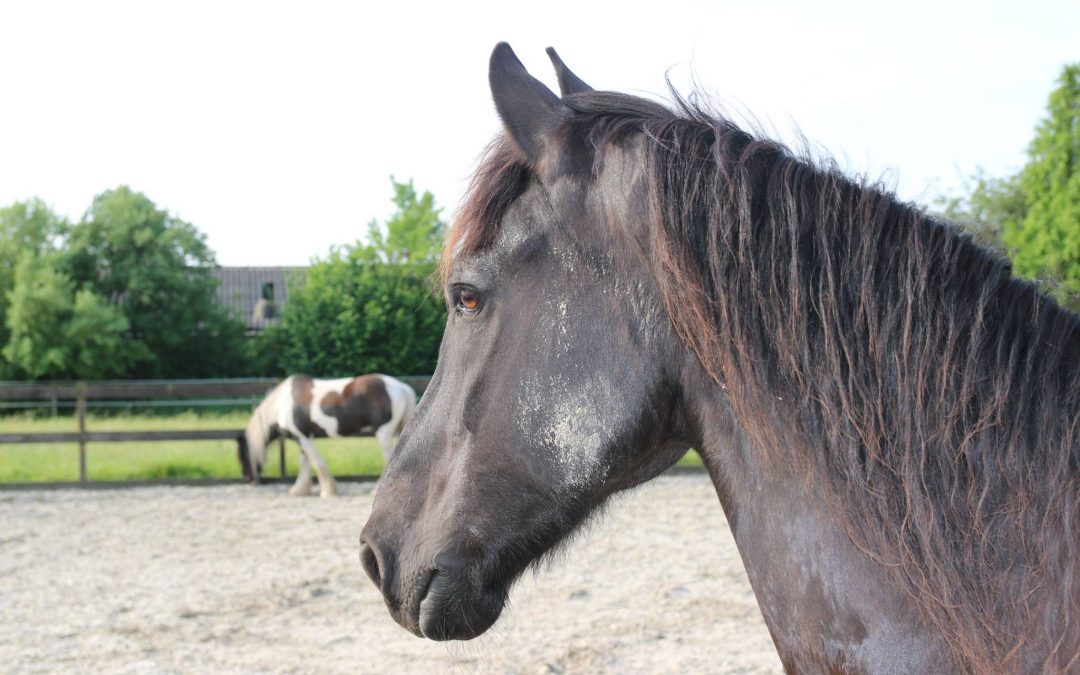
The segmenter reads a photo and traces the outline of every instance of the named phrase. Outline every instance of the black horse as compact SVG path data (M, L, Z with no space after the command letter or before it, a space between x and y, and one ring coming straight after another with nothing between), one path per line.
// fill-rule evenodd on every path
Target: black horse
M496 622L513 581L588 517L609 495L655 477L691 447L698 449L712 477L781 660L791 672L1076 671L1080 660L1080 321L953 227L872 186L849 181L833 167L803 159L678 96L672 109L640 98L591 90L552 53L563 97L531 77L505 43L492 54L489 83L506 132L492 144L448 239L443 272L449 314L435 376L390 462L361 541L361 563L383 594L394 619L415 634L437 640L473 638Z

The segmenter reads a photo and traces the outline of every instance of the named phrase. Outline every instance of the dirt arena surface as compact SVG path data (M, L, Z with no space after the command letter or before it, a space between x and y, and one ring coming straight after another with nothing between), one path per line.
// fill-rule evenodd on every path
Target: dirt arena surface
M337 499L287 498L285 486L241 487L157 487L114 490L0 492L0 663L4 672L559 673L773 673L781 670L710 482L704 474L664 476L614 503L558 560L521 580L496 627L476 641L446 645L415 638L392 622L379 595L358 564L358 534L371 508L371 484L343 484Z

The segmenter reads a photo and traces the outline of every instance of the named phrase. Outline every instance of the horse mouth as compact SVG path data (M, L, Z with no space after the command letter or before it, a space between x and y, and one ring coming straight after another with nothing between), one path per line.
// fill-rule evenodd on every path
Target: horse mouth
M422 637L426 637L435 640L439 640L442 633L439 624L440 607L446 594L445 587L445 576L440 576L437 570L432 569L424 582L424 587L418 595L419 599L416 610L416 624ZM432 592L437 580L439 580L439 585Z
M414 601L410 603L409 612L410 625L405 627L419 637L426 637L423 631L424 604L428 597L431 587L433 581L437 575L437 571L433 568L423 572L417 582L413 596Z
M419 598L413 615L419 635L431 640L440 641L473 639L483 633L494 624L501 612L503 604L501 598L490 597L488 593L472 589L461 574L447 573L434 568L420 583L415 597Z

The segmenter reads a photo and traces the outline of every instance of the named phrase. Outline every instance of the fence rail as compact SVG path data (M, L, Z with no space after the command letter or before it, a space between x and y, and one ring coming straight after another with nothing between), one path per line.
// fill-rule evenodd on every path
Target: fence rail
M28 401L75 400L82 398L97 400L138 399L164 399L190 397L245 397L262 396L281 380L272 378L252 378L246 379L212 380L170 380L49 383L0 382L0 401ZM413 387L421 396L430 380L430 376L404 376L396 378Z
M121 432L113 431L92 432L86 429L86 414L88 402L95 400L121 400L132 402L137 399L153 401L157 404L168 399L171 406L184 404L174 399L212 397L216 405L231 397L243 403L264 395L281 380L266 378L254 378L239 380L208 380L43 383L0 382L0 401L16 402L15 407L26 407L30 402L40 401L42 406L57 406L58 401L74 400L79 430L72 432L52 432L0 434L0 445L27 443L79 443L79 482L87 482L87 458L86 445L91 442L113 442L235 439L243 429L136 431ZM398 378L422 395L431 378L425 376L407 376ZM284 441L282 437L279 445L281 477L285 478Z
M136 382L36 383L0 382L0 400L39 400L43 401L76 399L82 398L100 400L198 397L215 396L219 398L228 397L250 397L264 394L281 380L270 378L238 380L140 381Z
M224 440L235 439L242 430L234 429L218 429L214 430L176 430L119 432L115 431L95 432L53 432L0 434L0 444L37 443L66 443L154 441L191 440Z

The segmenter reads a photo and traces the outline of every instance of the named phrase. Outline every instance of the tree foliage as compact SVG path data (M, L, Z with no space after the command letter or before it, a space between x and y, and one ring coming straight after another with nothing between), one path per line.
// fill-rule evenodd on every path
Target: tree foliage
M244 326L215 301L216 280L210 273L216 262L202 235L192 225L166 213L144 195L124 186L98 194L83 219L71 228L61 266L79 289L87 289L120 308L130 327L126 347L132 359L131 375L136 377L167 378L224 376L242 370L242 338Z
M418 194L412 184L392 181L395 213L383 223L370 222L366 241L332 249L326 258L315 262L307 275L291 281L292 293L281 322L257 337L244 337L244 325L216 302L215 258L199 230L159 208L144 195L124 186L98 194L84 216L75 224L69 224L36 199L0 209L0 378L100 379L109 377L170 378L275 374L303 370L319 375L362 372L425 373L433 371L446 312L440 294L432 294L431 281L440 253L445 226L431 193Z
M989 175L981 167L965 183L963 190L964 196L944 197L937 202L946 217L961 224L981 243L1005 255L1007 251L1003 238L1005 229L1023 220L1026 214L1026 199L1018 177L995 178Z
M1019 221L1006 222L1003 231L1005 243L1012 254L1015 270L1021 275L1054 280L1056 295L1063 301L1080 307L1080 64L1071 64L1065 67L1049 100L1047 117L1040 122L1034 139L1029 146L1029 160L1019 176L1027 207L1025 217Z
M16 267L12 289L8 292L6 322L9 338L2 352L12 366L23 371L33 379L65 372L69 359L67 349L61 338L66 320L71 313L72 291L70 281L47 265L42 264L31 255L21 257Z
M1050 96L1047 116L1038 125L1035 136L1028 149L1028 162L1018 174L1004 178L993 178L980 169L965 185L964 196L938 199L938 204L944 215L960 223L979 240L1011 258L1015 273L1040 280L1065 305L1080 310L1080 63L1064 67L1057 87Z
M87 379L99 379L122 374L129 365L123 345L128 323L120 312L91 291L84 289L76 291L72 283L66 276L54 269L49 259L28 254L20 259L15 271L13 287L7 294L9 303L5 318L9 339L2 351L14 372L34 379L46 377L73 377Z
M437 261L441 252L445 227L440 218L440 210L435 207L434 196L427 191L418 196L412 182L400 183L391 178L394 194L392 200L397 210L384 225L372 220L368 227L368 245L357 247L357 254L368 256L373 261L395 264L404 263L420 263L429 264Z
M417 196L412 183L394 183L396 213L384 224L371 223L368 242L332 249L328 256L310 266L303 284L293 284L281 324L264 337L270 341L277 340L282 353L280 362L286 372L305 372L319 376L344 375L362 372L382 372L400 374L433 372L445 318L445 307L440 294L433 293L431 280L440 251L445 226L429 192Z
M54 214L39 200L19 202L0 210L0 378L204 377L247 374L248 353L243 324L229 316L215 299L216 279L210 274L215 260L202 235L193 226L166 213L145 196L124 186L97 195L83 218L73 226Z
M88 289L80 289L74 293L71 318L65 327L63 335L71 350L68 372L76 378L88 380L123 376L128 371L134 354L126 349L126 337L129 327L128 321L119 310Z
M41 200L32 199L27 201L17 202L8 207L0 208L0 349L8 344L10 336L5 318L8 312L9 294L15 284L16 267L24 256L34 259L52 254L68 228L67 222L48 208ZM0 379L13 377L17 374L10 364L0 360Z

